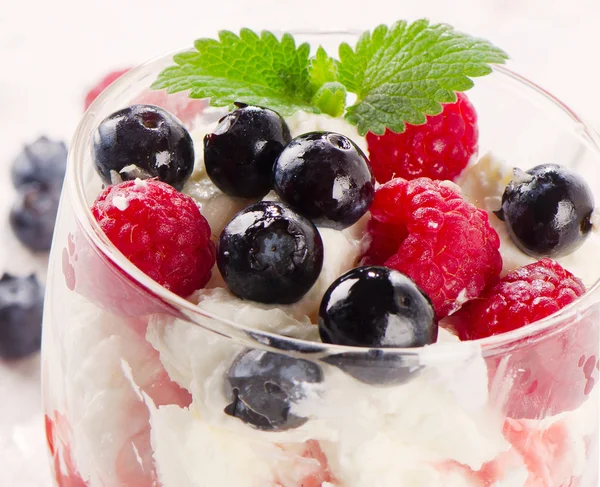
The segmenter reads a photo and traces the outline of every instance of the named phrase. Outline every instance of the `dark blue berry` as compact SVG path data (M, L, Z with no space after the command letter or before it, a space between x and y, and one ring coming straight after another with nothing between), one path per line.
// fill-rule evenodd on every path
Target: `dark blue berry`
M204 161L207 173L210 178L217 187L230 196L249 198L259 198L265 195L272 187L273 165L276 159L291 139L289 128L281 116L272 110L265 108L237 103L238 108L221 118L214 132L206 135L204 139Z
M194 150L192 140L187 130L177 118L165 110L154 105L133 105L112 114L102 121L94 133L93 146L93 157L96 169L105 184L113 184L116 174L123 180L142 179L154 177L180 190L191 174L194 166Z
M581 245L592 228L590 218L595 205L592 193L584 179L576 172L555 164L547 164L535 167L525 172L515 168L515 175L504 191L501 209L495 214L506 223L509 234L514 243L524 252L535 257L558 257L571 253Z
M255 428L266 431L281 431L298 427L304 424L308 419L296 415L291 412L292 405L307 396L307 385L317 384L323 381L323 374L321 368L312 362L283 355L259 350L250 350L244 352L237 357L229 370L225 386L225 394L230 403L225 409L225 413L239 419Z
M64 142L51 140L46 137L39 137L35 142L25 145L21 153L14 159L11 170L11 175L14 186L18 189L31 184L37 184L46 187L54 187L60 189L65 175L68 151Z
M286 147L277 160L274 169L274 188L280 198L298 211L312 220L317 225L339 229L346 228L354 223L367 212L374 198L374 181L369 162L359 147L346 136L330 132L311 132L294 138Z
M7 359L14 359L24 357L35 352L40 349L41 338L43 303L43 289L36 277L32 275L28 277L15 277L5 273L0 280L0 357Z
M313 285L320 273L323 262L323 244L318 231L310 221L295 212L285 204L267 201L262 201L249 206L237 214L225 228L219 238L217 252L217 264L220 272L230 290L239 297L265 303L291 303L300 299Z
M388 386L406 383L422 371L422 367L418 363L417 357L404 355L379 349L366 349L360 352L346 352L329 356L323 359L324 362L337 367L362 382L372 385L383 385Z
M352 269L333 282L323 296L319 312L319 330L322 340L327 343L361 347L418 347L436 342L438 329L433 308L429 299L412 280L396 270L377 266L366 266Z
M17 198L10 211L9 216L10 225L15 235L22 244L33 251L46 251L50 249L58 209L59 195L58 189L46 188L36 184L30 184L20 188Z
M324 295L319 312L319 332L323 342L341 345L372 348L403 348L420 347L437 341L438 326L433 307L429 299L412 280L394 269L375 266L353 268L333 282ZM347 353L331 356L325 361L339 367L363 382L378 384L400 383L406 380L417 368L407 363L401 355L387 353L382 350L364 350L353 353Z

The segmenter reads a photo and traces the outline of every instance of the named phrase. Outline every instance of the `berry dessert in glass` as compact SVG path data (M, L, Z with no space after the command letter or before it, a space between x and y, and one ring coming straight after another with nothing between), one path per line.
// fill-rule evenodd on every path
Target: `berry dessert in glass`
M594 200L600 193L600 150L596 134L567 107L534 84L501 66L507 55L490 43L423 20L379 27L358 37L348 34L283 35L221 32L218 39L198 39L193 49L159 59L127 72L92 103L74 136L53 246L43 336L43 377L48 444L57 486L200 487L382 487L411 486L594 487L598 480L598 422L599 226Z

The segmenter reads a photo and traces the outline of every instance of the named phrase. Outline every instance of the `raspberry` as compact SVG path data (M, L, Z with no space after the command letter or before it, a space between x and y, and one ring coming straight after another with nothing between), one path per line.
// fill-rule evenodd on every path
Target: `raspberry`
M486 290L478 299L466 304L452 317L452 324L461 340L471 340L499 334L523 327L528 324L546 317L567 305L586 292L583 283L554 261L546 258L509 273L494 286Z
M52 462L57 485L61 487L88 487L88 484L84 481L79 472L72 453L71 438L73 436L71 428L65 416L55 411L53 415L54 419L50 418L47 414L45 417L45 424L46 438Z
M305 443L306 449L302 456L306 459L316 461L318 465L317 469L314 473L310 474L302 481L301 486L304 487L320 487L324 484L332 485L335 480L331 472L328 463L327 457L323 451L320 444L315 440L309 440Z
M129 70L131 68L125 68L127 69L116 70L109 73L96 84L86 95L84 103L84 110L87 110L91 104L97 97L100 93L117 79Z
M363 256L363 263L391 267L411 277L429 296L440 319L455 311L464 301L477 297L485 287L497 279L503 264L499 252L499 237L489 224L487 213L468 203L447 183L421 178L412 181L396 178L378 187L371 209L371 219L368 224L368 247Z
M562 331L529 338L530 343L523 342L504 358L488 357L488 365L492 397L499 396L507 415L516 418L540 418L576 408L588 397L598 379L598 309L591 309L581 313ZM582 282L554 261L546 258L511 272L496 284L485 291L478 299L466 304L448 320L462 340L483 338L513 330L549 316L575 300L586 291ZM502 390L508 380L510 384L510 394L504 398L506 392Z
M114 315L124 318L137 318L141 321L131 320L122 320L123 325L138 329L145 335L145 327L147 320L143 318L150 314L172 312L173 308L141 285L119 268L92 242L85 235L79 228L68 234L66 244L62 251L62 269L68 289L77 293L93 304Z
M189 98L187 92L178 92L169 94L164 90L153 90L149 89L138 96L135 100L135 104L156 105L168 111L186 125L191 125L198 116L207 108L208 104L207 99L197 99Z
M185 124L189 124L206 108L207 104L206 100L189 98L187 92L179 92L171 94L167 94L165 90L153 90L149 89L138 96L132 104L137 104L156 105L170 112ZM102 91L131 68L112 71L99 81L86 95L84 105L85 111Z
M157 180L135 180L108 187L97 198L92 208L92 213L112 243L135 265L150 277L166 288L183 297L204 286L210 278L211 270L215 262L215 247L210 239L211 233L209 225L193 200L188 196L178 192L168 185Z
M397 134L388 130L381 136L368 132L366 137L373 172L378 182L384 183L395 177L400 177L410 180L420 177L427 177L437 180L454 180L466 166L471 156L477 152L478 133L477 115L473 106L465 94L457 93L457 102L443 105L443 111L437 115L427 117L427 122L422 125L413 125L407 124L404 132Z
M308 440L303 443L286 443L279 445L284 455L290 458L292 462L277 462L274 466L275 479L274 487L294 486L303 487L321 487L325 485L338 485L337 480L331 471L327 457L322 448L320 443L316 440Z

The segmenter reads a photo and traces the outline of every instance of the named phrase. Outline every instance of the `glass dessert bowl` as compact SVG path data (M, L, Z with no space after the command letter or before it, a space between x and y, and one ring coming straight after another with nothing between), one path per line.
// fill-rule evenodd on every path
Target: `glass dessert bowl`
M441 326L437 343L417 348L362 348L321 343L315 324L320 298L331 282L358 263L364 222L343 231L320 228L324 243L323 279L300 302L290 305L267 305L238 299L226 290L216 267L208 287L186 300L166 290L129 262L106 237L89 210L103 186L92 162L93 133L103 119L117 110L139 102L161 106L181 119L192 135L198 159L203 135L212 130L227 111L209 108L207 103L148 89L160 71L172 62L169 55L130 71L103 93L85 114L73 141L53 246L45 310L43 349L43 381L48 440L57 486L201 486L346 487L411 485L593 487L598 482L598 332L600 297L597 271L591 263L599 246L593 234L582 247L559 261L585 283L586 293L547 318L515 330L482 339L461 341ZM596 197L600 192L600 150L594 133L571 110L537 86L505 68L495 66L493 75L478 80L468 95L478 113L480 167L458 182L484 210L501 196L492 187L507 185L500 161L485 150L523 171L539 164L560 163L584 175ZM184 189L199 203L216 239L225 225L248 201L228 197L213 188L199 165ZM313 130L340 131L365 148L364 139L342 120L294 114L288 121L293 136ZM497 221L505 272L536 260L513 248L501 222ZM332 45L352 35L304 35L311 44Z

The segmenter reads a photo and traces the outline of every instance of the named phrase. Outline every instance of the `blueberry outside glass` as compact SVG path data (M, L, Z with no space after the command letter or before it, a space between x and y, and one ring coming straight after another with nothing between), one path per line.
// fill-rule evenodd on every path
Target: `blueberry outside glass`
M469 342L453 342L417 349L360 349L313 342L314 330L291 339L272 332L286 328L285 320L277 310L235 310L227 305L201 309L163 289L128 262L103 235L88 209L103 186L91 162L92 132L104 117L143 98L160 70L171 63L170 55L133 69L102 94L85 114L72 143L53 244L45 307L43 349L43 382L48 446L57 487L244 486L279 487L495 486L594 487L598 485L598 375L600 304L600 286L597 282L581 298L551 317L507 334ZM600 152L598 136L571 110L542 89L501 66L491 76L476 80L469 96L479 114L480 145L523 169L557 161L583 174L600 200ZM577 370L576 380L563 384L558 376L541 396L535 394L546 359ZM333 52L340 41L354 42L352 34L305 34L296 37ZM187 121L189 106L178 97L155 102ZM386 373L394 377L384 385L376 384ZM263 397L271 398L265 409Z

